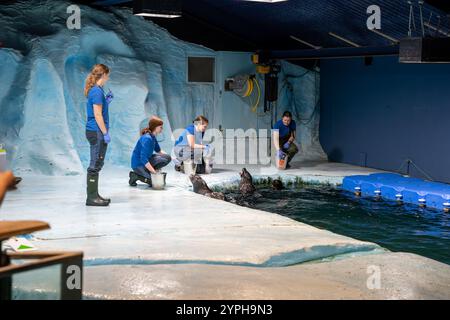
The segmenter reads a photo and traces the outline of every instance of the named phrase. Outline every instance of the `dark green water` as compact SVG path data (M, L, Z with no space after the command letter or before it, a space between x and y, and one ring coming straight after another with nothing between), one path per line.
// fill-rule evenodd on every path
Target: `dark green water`
M450 264L450 214L441 211L423 208L411 205L399 205L394 202L388 202L371 198L358 198L351 194L336 188L323 186L307 186L307 187L277 191L265 188L257 189L264 196L259 198L252 198L246 206L283 215L304 223L357 239L376 243L392 251L398 251L414 253Z

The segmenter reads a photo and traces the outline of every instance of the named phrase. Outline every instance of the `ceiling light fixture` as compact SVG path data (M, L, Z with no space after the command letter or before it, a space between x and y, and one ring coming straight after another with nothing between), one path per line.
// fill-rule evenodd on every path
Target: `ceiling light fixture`
M182 16L182 0L166 0L162 1L158 0L134 0L133 5L133 12L135 15L147 17L166 18L176 18Z

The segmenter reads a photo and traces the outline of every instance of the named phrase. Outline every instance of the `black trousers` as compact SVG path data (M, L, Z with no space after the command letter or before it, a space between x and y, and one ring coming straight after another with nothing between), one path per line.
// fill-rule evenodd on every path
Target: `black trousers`
M86 130L86 137L89 142L90 146L90 163L87 171L89 175L95 175L99 173L102 168L104 164L104 160L107 149L108 144L105 143L103 135L101 131L90 131Z
M164 154L154 154L149 158L149 163L153 166L155 170L158 170L168 165L171 161L172 160L170 155ZM137 174L143 176L147 178L151 179L151 175L149 170L144 166L140 166L132 170Z
M283 147L285 143L289 141L290 135L289 136L282 138L280 138L279 143L280 149L288 155L287 163L289 164L290 162L293 158L299 151L297 145L296 147L295 143L291 143L288 149L286 149Z

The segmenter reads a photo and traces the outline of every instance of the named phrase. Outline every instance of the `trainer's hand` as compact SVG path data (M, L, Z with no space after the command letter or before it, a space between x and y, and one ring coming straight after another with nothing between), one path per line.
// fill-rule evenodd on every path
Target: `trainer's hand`
M105 134L104 135L104 140L106 144L109 144L111 142L111 138L108 132Z
M290 142L289 141L287 142L283 145L283 148L287 150L290 146Z
M108 94L106 96L106 100L109 105L112 101L114 97L114 96L111 90L109 90Z
M282 159L286 157L286 153L285 152L284 153L281 149L277 151L277 154L278 158Z

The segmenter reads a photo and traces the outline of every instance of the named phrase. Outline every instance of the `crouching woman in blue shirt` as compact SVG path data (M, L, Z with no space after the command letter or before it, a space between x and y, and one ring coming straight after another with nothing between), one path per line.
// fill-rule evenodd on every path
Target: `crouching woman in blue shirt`
M273 142L276 149L279 157L287 156L287 162L286 169L290 168L290 163L294 156L299 152L298 148L295 143L296 137L296 122L292 118L292 113L286 110L283 114L282 119L276 122L273 129L275 129L273 136Z
M136 145L132 154L131 165L133 170L129 175L129 182L130 186L137 186L137 180L146 183L151 187L151 173L155 174L157 171L166 166L171 162L171 156L162 151L155 137L162 132L163 126L163 121L154 115L150 120L147 128L143 129L141 133L141 136Z
M184 172L183 167L183 162L195 158L195 163L198 164L196 173L205 173L205 155L210 155L212 150L211 146L207 144L203 144L203 138L209 122L207 118L201 115L195 118L192 124L188 125L176 141L174 147L175 158L174 163L176 161L175 170ZM195 148L200 151L197 153L195 152ZM201 159L197 159L197 157L201 157ZM211 155L210 158L212 160Z

